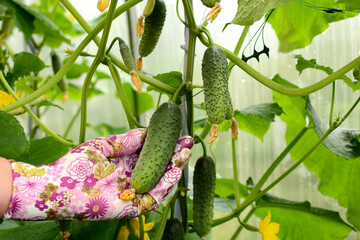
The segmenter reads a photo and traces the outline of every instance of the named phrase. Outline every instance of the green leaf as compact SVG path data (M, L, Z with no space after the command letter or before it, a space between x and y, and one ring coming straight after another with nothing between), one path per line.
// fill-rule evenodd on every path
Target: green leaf
M154 78L172 87L177 88L179 87L182 82L182 73L175 71L171 71L171 72L159 74L153 77ZM162 93L162 91L150 85L150 86L147 87L147 91L154 91ZM172 95L168 94L166 95L170 96Z
M49 164L54 162L60 158L64 155L69 151L69 147L68 146L63 144L56 140L52 137L49 137L51 136L40 139L35 139L30 141L30 157L29 161L25 161L28 163L35 164L34 165Z
M360 9L360 1L356 0L337 0L336 3L339 4L344 4L345 6L345 10L352 11L359 11Z
M303 163L311 172L315 173L320 181L318 189L323 195L335 198L341 206L348 208L347 215L347 220L360 231L360 206L358 202L360 198L360 173L360 157L352 161L347 161L343 158L338 156L332 152L323 145L319 145L317 148ZM306 115L308 114L306 110L306 98L302 97L291 97L273 92L273 100L282 108L285 113L281 115L281 119L286 123L287 127L285 138L288 144L300 131L306 124ZM309 129L305 134L290 152L292 159L297 160L301 158L319 139L317 135L313 129ZM275 76L279 79L281 77ZM282 79L281 81L286 81Z
M205 118L200 118L202 119L198 119L194 121L194 126L195 130L199 129L203 129L207 123L207 119Z
M22 52L20 53L15 55L14 58L14 65L12 69L12 77L13 79L17 79L20 77L28 75L33 72L35 74L39 72L46 67L45 63L37 56L31 53L27 52Z
M81 100L82 92L82 87L77 86L73 84L69 83L68 87L69 99L70 100L80 101ZM57 100L62 101L63 95L62 91L57 87L55 87L51 89L46 93L50 98L54 98L54 100ZM93 97L103 94L104 93L97 89L92 89L89 93L88 99L90 99Z
M14 116L3 111L0 111L0 138L4 144L0 144L0 156L9 159L13 159L17 161L28 161L29 157L29 151L30 145L24 132L23 128Z
M218 178L216 179L215 194L220 197L222 197L220 198L234 196L234 180L232 179L222 178ZM240 196L241 198L245 198L248 194L248 192L247 187L243 185L240 183L238 183L238 185Z
M301 55L295 55L295 58L297 58L296 70L300 72L298 73L301 74L303 70L310 68L321 70L330 75L331 73L332 75L333 71L330 67L327 67L317 64L315 59L308 60L304 59Z
M224 198L216 197L214 199L214 210L222 212L232 212L234 208L235 210L236 208L236 203L235 199L231 199L227 198L225 202L225 200ZM231 209L230 207L231 205Z
M358 82L360 79L360 65L356 66L353 70L353 74L354 80L355 78Z
M30 39L33 32L34 32L35 28L34 24L35 18L32 14L29 13L20 6L14 2L10 0L5 0L0 2L0 6L6 7L7 8L14 13L14 20L15 24L21 32L23 32L24 35L27 41Z
M62 107L47 100L43 101L41 103L37 104L38 107L45 106L52 106L58 108L62 110L64 110Z
M261 200L257 201L255 215L262 219L264 219L270 209L271 215L271 222L275 222L280 224L280 230L277 236L283 240L289 239L294 240L301 240L305 239L310 240L326 240L330 239L335 240L341 240L347 237L352 230L353 229L341 219L338 212L336 212L324 209L312 207L309 202L295 202L274 197L269 195L264 195Z
M124 83L123 86L127 100L128 100L130 107L135 116L136 117L141 116L139 115L151 109L154 107L153 97L150 94L145 92L137 93L137 91L135 91L130 83Z
M357 138L360 134L360 130L339 128L336 128L322 143L330 150L337 155L342 157L348 160L352 160L356 158L360 157L360 143ZM307 110L310 114L312 118L314 126L315 131L319 138L327 131L328 125L323 122L319 117L309 100L307 103Z
M24 239L28 240L49 239L55 239L55 237L59 234L59 230L58 230L54 221L37 221L39 222L34 221L22 226L13 228L5 229L0 230L0 239L22 240Z
M87 73L89 71L89 67L86 60L83 60L81 64L75 63L74 63L66 74L66 77L69 79L76 79L80 77L83 73ZM67 60L66 58L64 61L64 65Z
M127 132L129 130L125 127L114 127L104 123L103 123L96 126L92 127L94 131L95 131L98 136L102 136L106 137L111 135L120 134Z
M74 240L81 240L85 239L90 240L100 240L98 239L107 240L111 240L116 239L118 238L114 236L117 232L117 228L119 224L119 222L124 220L118 219L114 219L116 220L96 221L80 222L74 221L72 222L71 227L69 231L71 234L71 239Z
M311 43L313 38L323 32L329 27L329 23L352 17L357 15L357 13L347 12L349 13L329 13L309 7L304 6L297 1L292 1L291 3L285 6L277 8L272 14L268 21L273 27L280 42L279 51L282 52L289 52L295 49L303 48ZM334 0L307 0L306 2L317 6L336 7L334 4Z
M261 19L269 10L282 6L289 4L292 0L238 0L238 7L237 12L234 18L231 23L233 24L249 26L253 24L255 22Z
M251 106L239 111L240 110L234 110L234 117L238 123L240 129L249 133L253 134L261 140L263 140L263 137L268 130L271 124L274 120L276 115L280 115L282 113L282 109L275 103L267 103L261 104ZM230 127L231 124L229 120L225 120L224 122L219 125L220 131L227 131Z

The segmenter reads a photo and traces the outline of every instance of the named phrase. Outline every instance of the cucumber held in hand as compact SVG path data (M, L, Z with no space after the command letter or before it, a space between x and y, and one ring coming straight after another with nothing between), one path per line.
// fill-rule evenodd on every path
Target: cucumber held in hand
M214 198L215 194L216 174L215 165L213 159L208 156L202 156L197 160L194 171L193 182L193 211L194 229L201 239L205 239L204 237L207 235L211 228L211 226L213 215Z
M132 173L130 181L130 185L135 191L137 193L143 194L155 187L155 186L163 175L170 161L178 140L182 126L182 117L180 108L177 104L167 102L160 105L151 118L147 132L146 138L138 160Z
M172 219L168 219L166 222L166 224L162 240L184 240L185 238L185 234L181 223L178 218L174 218Z

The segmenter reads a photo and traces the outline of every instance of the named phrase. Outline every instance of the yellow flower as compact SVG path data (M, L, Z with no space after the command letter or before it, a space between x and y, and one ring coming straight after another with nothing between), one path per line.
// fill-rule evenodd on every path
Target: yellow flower
M280 226L279 224L274 222L270 222L271 220L271 214L269 209L268 214L264 219L263 221L259 221L260 226L259 231L261 234L262 232L263 238L265 240L279 240L279 239L276 235L279 231Z
M5 92L0 90L0 108L8 105L15 102L16 101L12 96ZM21 94L19 91L16 95L20 98L21 98ZM20 107L16 109L21 109L21 107Z
M119 240L127 240L129 235L129 232L126 226L124 225L122 226L121 227L121 228L119 232L118 239Z
M98 0L97 6L98 10L102 12L105 11L108 6L109 6L110 0Z
M149 223L145 223L145 218L142 214L141 217L144 227L144 240L150 240L149 236L147 232L148 231L150 231L154 226L154 221ZM129 231L125 225L121 227L118 237L118 240L128 240L129 234L130 234ZM134 233L133 233L136 237L140 238L140 225L139 220L138 218L134 218L130 220L133 221Z

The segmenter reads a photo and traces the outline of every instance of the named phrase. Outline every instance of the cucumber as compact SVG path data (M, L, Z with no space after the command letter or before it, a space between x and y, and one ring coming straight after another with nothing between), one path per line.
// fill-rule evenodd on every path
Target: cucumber
M152 189L160 179L164 173L170 161L182 128L182 114L179 106L173 103L167 103L160 105L151 118L149 124L145 141L137 162L131 176L130 183L131 188L135 189L135 192L140 194L145 193Z
M165 229L163 235L162 240L184 240L185 238L185 234L181 223L178 218L174 218L172 219L168 219L166 223Z
M207 48L204 54L202 62L202 75L204 87L205 106L208 117L211 123L216 124L220 124L225 118L227 111L228 107L228 97L229 97L227 84L228 82L228 65L226 56L224 52L219 48L215 46L212 46Z
M194 229L197 234L202 238L206 236L210 230L213 216L214 198L215 194L216 174L215 166L214 162L212 158L208 156L201 156L197 161L195 167L193 179L193 211Z
M209 8L213 8L218 1L219 4L220 0L201 0L201 1L203 4L204 5Z
M61 61L58 55L53 51L52 53L51 51L51 57L52 67L54 75L61 69ZM64 103L68 98L68 83L66 78L64 76L57 84L60 89L60 90L64 93L63 98Z
M134 68L134 59L131 52L129 48L125 42L124 40L120 39L119 42L120 53L124 62L125 66L127 67L129 71L132 71Z
M144 31L141 38L139 48L139 54L142 58L147 56L154 50L157 43L159 39L165 22L166 14L166 6L163 0L156 0L154 8L150 15L149 15L145 18Z

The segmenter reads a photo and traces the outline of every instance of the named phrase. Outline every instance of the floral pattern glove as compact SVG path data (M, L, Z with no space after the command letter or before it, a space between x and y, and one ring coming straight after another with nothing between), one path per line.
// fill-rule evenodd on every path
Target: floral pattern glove
M13 177L13 192L9 207L3 219L26 220L102 220L135 217L157 208L181 178L182 170L189 159L194 140L190 137L186 136L179 139L170 163L163 176L155 187L146 194L136 194L135 198L130 201L124 201L120 199L120 194L130 188L130 178L146 135L146 131L141 129L133 129L124 134L110 136L106 138L102 137L87 141L52 164L37 166L20 162L12 161Z

